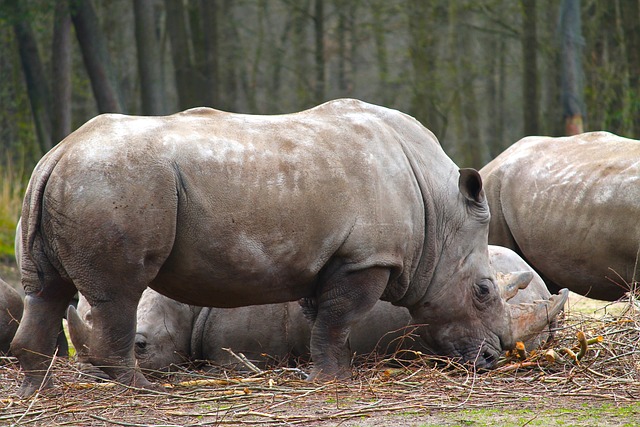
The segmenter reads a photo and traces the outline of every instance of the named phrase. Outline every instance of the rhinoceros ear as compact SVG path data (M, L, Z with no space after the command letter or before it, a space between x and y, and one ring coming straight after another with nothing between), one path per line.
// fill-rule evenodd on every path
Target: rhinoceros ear
M482 185L482 179L478 171L472 168L463 168L459 170L460 175L459 180L459 191L469 200L481 203L484 201L485 197Z

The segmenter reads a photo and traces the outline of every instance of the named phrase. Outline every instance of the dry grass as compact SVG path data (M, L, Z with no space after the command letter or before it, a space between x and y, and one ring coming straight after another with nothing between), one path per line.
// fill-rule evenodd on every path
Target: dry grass
M474 408L555 407L602 402L621 404L637 402L640 397L640 315L635 303L627 303L619 314L586 314L569 310L551 347L559 356L552 362L545 357L546 350L530 352L523 361L515 354L504 359L498 369L480 373L450 360L422 357L406 362L394 360L362 361L356 364L353 381L346 383L313 384L302 381L299 369L276 369L252 375L229 372L210 374L200 371L177 372L165 379L165 390L160 392L134 390L112 383L81 383L74 363L58 359L54 365L56 387L27 400L11 398L19 386L22 375L14 359L5 359L5 365L0 367L0 386L6 398L0 399L0 425L113 425L126 426L225 425L319 425L327 422L333 425L355 418L359 425L370 425L365 420L394 413L430 413ZM572 360L563 349L579 354L578 331L593 341L579 361Z
M14 240L16 223L20 214L24 188L25 186L22 177L24 173L21 167L17 168L10 162L4 164L0 162L0 262L5 261L9 261L14 259Z

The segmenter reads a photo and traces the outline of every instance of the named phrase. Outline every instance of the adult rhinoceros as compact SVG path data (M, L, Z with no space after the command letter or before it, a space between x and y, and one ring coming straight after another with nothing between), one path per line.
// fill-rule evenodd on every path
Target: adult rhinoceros
M640 141L623 138L606 132L593 132L563 138L540 137L527 137L515 143L482 169L481 173L492 214L489 237L489 243L510 247L523 256L529 264L538 270L551 290L567 288L577 293L598 299L613 301L623 296L637 279L638 256L640 248L640 229L637 216L640 211Z
M135 353L139 367L153 371L163 371L186 362L201 360L232 368L240 366L237 359L223 348L243 353L257 366L264 368L271 362L279 363L290 358L308 360L310 333L309 323L305 319L300 305L296 302L279 303L233 308L200 307L181 303L148 288L143 293L138 305ZM411 318L407 309L379 300L373 308L352 326L348 342L351 354L366 355L374 352L382 356L395 354L402 350L427 352L423 342L412 334ZM528 303L548 299L550 294L540 276L514 252L507 248L489 245L489 259L503 297L513 304ZM77 308L78 316L69 315L69 333L79 356L78 360L86 366L88 362L84 353L91 330L92 320L91 309L86 299L81 296ZM549 319L550 327L525 343L527 348L538 347L550 338L556 323L554 319Z
M459 168L446 156L434 135L414 119L400 112L352 100L336 100L300 113L270 116L242 115L200 108L164 117L135 117L111 114L95 117L56 146L35 166L22 209L23 233L22 279L26 294L24 316L11 347L26 373L19 395L28 395L47 382L45 372L54 349L57 327L76 289L84 295L92 307L94 334L89 338L90 360L120 382L145 387L152 386L135 367L134 350L136 305L146 286L188 304L232 307L306 299L314 313L310 347L314 365L309 379L344 378L349 375L349 355L346 344L350 326L382 299L408 307L415 322L428 325L419 332L433 351L475 362L479 367L492 367L501 351L547 324L547 312L556 313L564 303L566 292L538 305L507 306L499 294L489 267L487 248L489 213L478 172Z

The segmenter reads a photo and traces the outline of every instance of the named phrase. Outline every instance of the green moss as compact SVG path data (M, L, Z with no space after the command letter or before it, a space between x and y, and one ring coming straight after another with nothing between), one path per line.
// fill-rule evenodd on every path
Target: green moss
M607 403L594 405L586 404L578 405L572 408L548 409L543 407L534 409L515 409L503 408L471 409L451 411L439 411L432 416L438 421L417 424L418 427L443 426L458 426L489 427L512 426L545 427L550 426L554 427L569 426L594 427L605 426L637 426L637 420L640 416L640 403L621 406ZM400 418L405 417L409 418L416 417L417 413L412 411L394 414Z

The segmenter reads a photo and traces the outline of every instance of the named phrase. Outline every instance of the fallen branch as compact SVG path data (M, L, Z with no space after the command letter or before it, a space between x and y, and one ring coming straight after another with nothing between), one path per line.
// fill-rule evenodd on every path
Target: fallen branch
M233 352L230 348L222 348L222 350L226 351L252 371L259 374L263 373L263 371L257 367L250 361L241 353L235 354L237 353Z

